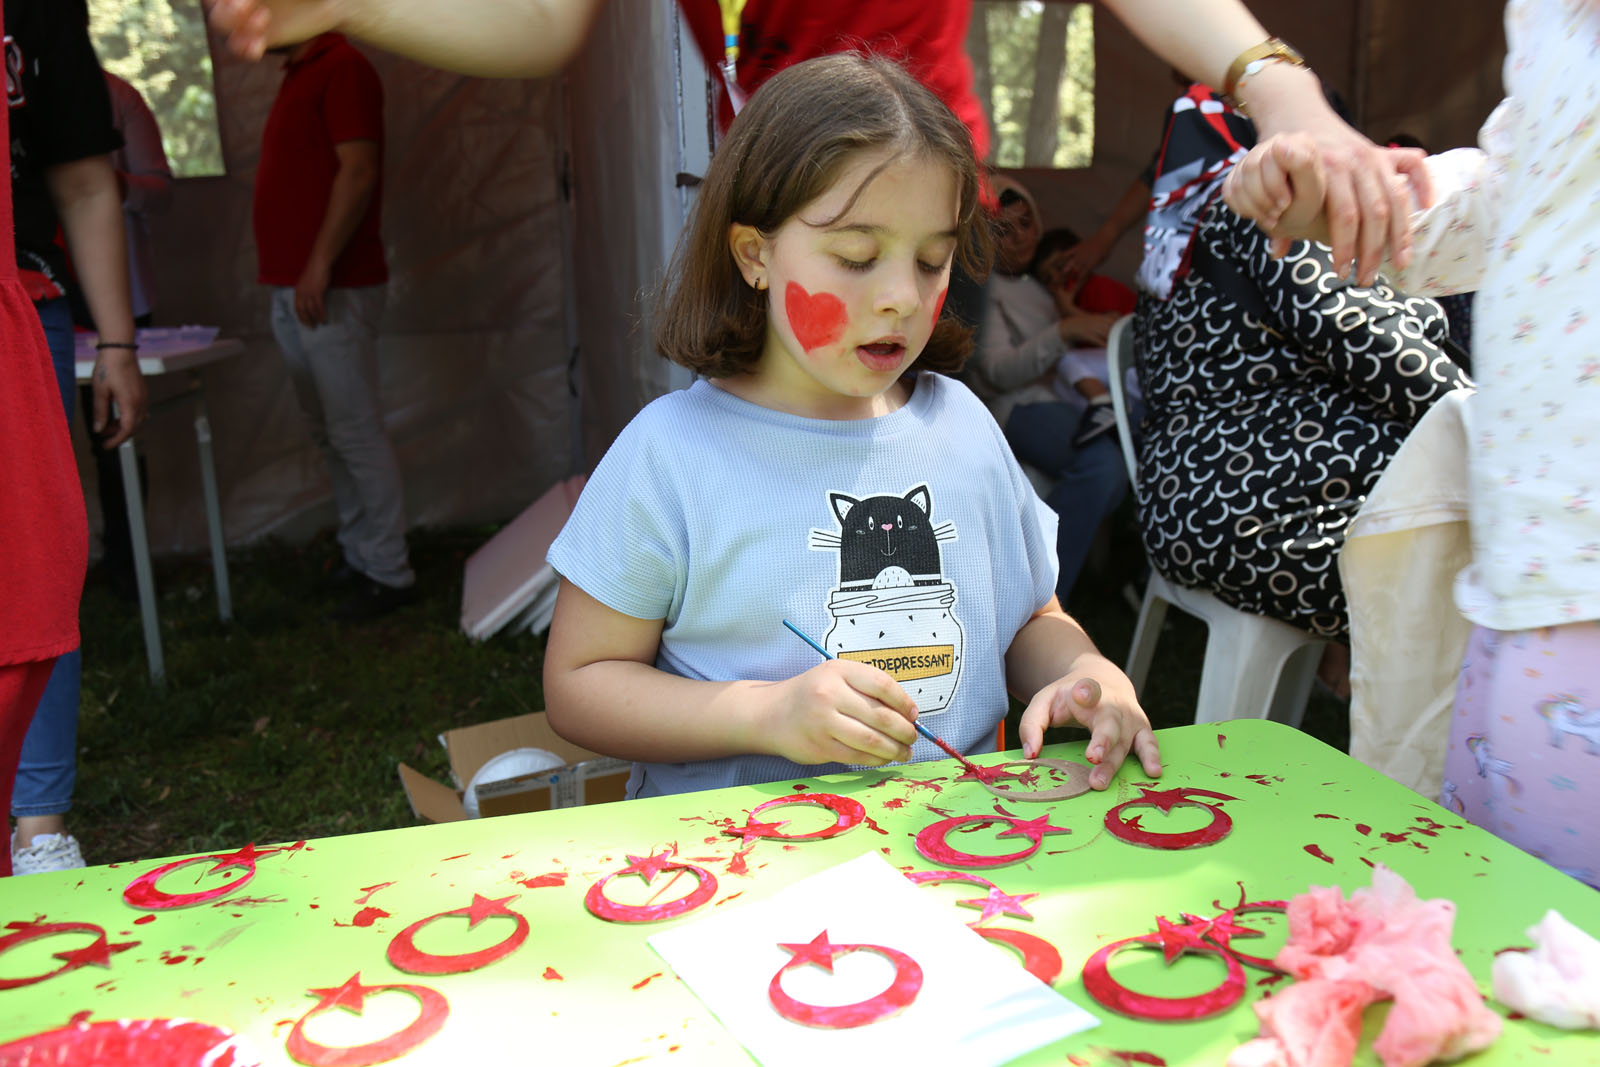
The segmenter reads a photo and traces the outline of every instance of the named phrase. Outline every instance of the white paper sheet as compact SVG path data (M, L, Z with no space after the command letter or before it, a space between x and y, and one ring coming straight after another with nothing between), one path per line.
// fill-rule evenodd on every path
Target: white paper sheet
M1000 1065L1036 1048L1098 1024L1098 1020L1027 973L1010 950L990 944L971 931L950 903L916 887L875 851L798 881L767 900L741 905L655 935L648 942L754 1057L767 1066L828 1067L840 1063L903 1062L916 1054L937 1054L941 1062ZM829 1030L791 1022L778 1013L768 996L769 981L792 957L779 943L806 944L825 930L833 944L879 944L910 956L923 970L923 984L915 1000L897 1015L851 1029ZM810 964L786 972L781 987L790 996L813 1004L844 1005L877 996L894 979L894 966L878 953L859 951L835 958L833 974Z

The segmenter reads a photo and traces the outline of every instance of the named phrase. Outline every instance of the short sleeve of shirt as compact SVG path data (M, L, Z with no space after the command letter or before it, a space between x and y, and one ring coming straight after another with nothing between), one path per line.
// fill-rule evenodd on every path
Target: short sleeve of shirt
M113 152L124 143L114 127L110 100L101 69L85 28L71 17L71 5L52 3L38 6L50 13L35 46L44 54L35 57L37 77L23 81L29 107L36 109L31 126L31 149L38 164L45 167Z
M360 140L383 143L383 93L381 81L370 62L351 46L345 46L329 57L338 64L330 74L323 100L324 117L329 135L334 144Z
M688 535L684 523L685 508L672 467L656 462L650 442L658 438L651 425L655 417L648 406L617 438L585 486L570 517L546 556L556 572L611 609L635 618L671 620L681 605L688 552Z

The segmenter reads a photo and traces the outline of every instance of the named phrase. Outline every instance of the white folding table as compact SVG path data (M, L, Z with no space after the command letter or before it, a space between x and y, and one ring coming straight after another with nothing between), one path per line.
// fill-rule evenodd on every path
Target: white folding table
M151 405L149 416L191 399L196 407L194 421L219 615L222 621L232 620L231 598L209 422L200 367L242 353L245 346L236 339L217 340L206 331L197 336L182 330L140 330L139 368L147 379L182 373L188 378L186 388ZM157 685L164 684L165 669L142 494L138 474L135 435L118 448L126 501L142 625L150 676ZM81 337L76 359L76 378L82 384L90 381L94 364L93 336Z

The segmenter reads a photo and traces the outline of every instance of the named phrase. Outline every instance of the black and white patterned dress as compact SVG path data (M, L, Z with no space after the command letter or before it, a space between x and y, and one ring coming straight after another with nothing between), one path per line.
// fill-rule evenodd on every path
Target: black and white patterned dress
M1265 235L1218 200L1208 210L1191 246L1191 263L1166 302L1143 295L1134 324L1140 381L1146 404L1137 495L1141 528L1152 565L1171 582L1210 591L1232 606L1285 621L1326 638L1345 635L1349 623L1336 560L1348 524L1409 431L1438 397L1471 383L1438 344L1446 330L1445 316L1431 299L1401 296L1383 282L1369 288L1350 284L1334 275L1326 247L1299 241L1282 260L1271 260Z

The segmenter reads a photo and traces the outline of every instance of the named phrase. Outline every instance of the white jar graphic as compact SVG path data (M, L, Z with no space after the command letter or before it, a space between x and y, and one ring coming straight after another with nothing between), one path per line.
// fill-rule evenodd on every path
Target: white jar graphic
M945 710L957 687L963 666L964 634L955 614L956 592L953 584L875 584L873 588L834 589L828 606L834 620L822 643L831 655L874 665L894 677L914 700L920 715Z

